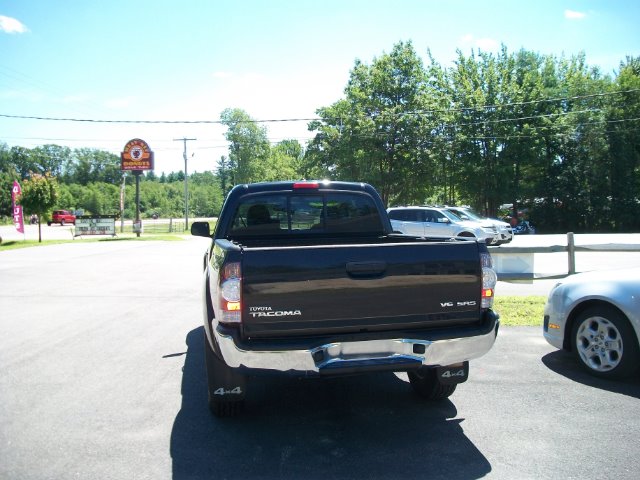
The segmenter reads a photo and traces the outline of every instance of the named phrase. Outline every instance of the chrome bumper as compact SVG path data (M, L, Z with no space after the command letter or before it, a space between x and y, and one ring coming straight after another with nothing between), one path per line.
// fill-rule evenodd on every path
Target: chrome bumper
M365 369L386 368L393 369L395 365L400 370L409 366L445 366L477 358L487 353L493 347L497 334L500 320L496 320L495 328L483 335L432 341L401 338L352 342L340 342L324 344L311 349L274 351L242 350L235 343L232 337L214 331L220 350L226 364L233 368L263 369L265 370L326 373L331 372L339 373L340 369Z

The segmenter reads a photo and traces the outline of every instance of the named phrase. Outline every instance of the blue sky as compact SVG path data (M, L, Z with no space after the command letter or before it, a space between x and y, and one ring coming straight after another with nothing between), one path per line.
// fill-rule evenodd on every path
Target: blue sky
M481 0L324 0L320 1L120 0L99 1L81 0L0 0L0 115L50 117L104 120L218 120L224 108L242 108L256 120L314 118L316 109L340 99L356 58L370 64L373 58L391 50L396 42L411 40L418 54L425 58L428 48L440 64L449 65L457 48L468 54L474 48L494 52L504 43L511 52L523 48L544 54L569 55L585 52L588 63L612 74L626 56L640 56L640 3L636 0L539 0L535 1ZM183 170L182 143L173 139L198 138L188 144L189 172L213 169L217 160L227 153L223 127L215 124L135 124L68 122L0 117L0 142L28 147L51 143L77 148L92 147L119 153L130 138L146 139L156 154L156 172ZM298 138L303 144L311 136L304 121L266 123L269 139Z

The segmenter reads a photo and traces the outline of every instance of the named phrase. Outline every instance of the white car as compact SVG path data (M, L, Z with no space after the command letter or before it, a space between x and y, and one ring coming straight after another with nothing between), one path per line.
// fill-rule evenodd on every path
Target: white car
M465 221L443 208L435 207L411 206L409 207L392 207L387 210L392 226L394 230L407 235L437 237L467 237L482 240L489 245L494 243L497 239L497 230L491 226L483 227L475 222Z
M551 290L544 311L544 337L554 347L571 351L586 370L595 375L606 378L621 378L635 374L640 366L640 268L605 271L597 271L577 274L568 277L559 283Z
M513 238L513 229L509 223L496 219L483 217L468 207L446 207L446 209L459 217L463 220L478 222L482 227L495 227L498 233L498 240L491 245L499 245L511 242Z

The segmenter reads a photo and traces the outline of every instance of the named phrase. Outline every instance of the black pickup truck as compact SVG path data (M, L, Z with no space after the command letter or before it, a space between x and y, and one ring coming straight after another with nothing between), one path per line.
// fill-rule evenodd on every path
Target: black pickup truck
M242 408L250 375L275 372L304 376L340 375L376 371L405 371L414 390L428 399L447 398L468 376L468 361L486 354L495 342L500 317L491 310L496 277L485 243L466 239L410 237L393 232L382 201L373 187L364 183L303 181L248 184L235 186L226 198L213 235L207 222L193 222L191 234L213 238L204 260L204 327L209 406L218 417L236 415Z

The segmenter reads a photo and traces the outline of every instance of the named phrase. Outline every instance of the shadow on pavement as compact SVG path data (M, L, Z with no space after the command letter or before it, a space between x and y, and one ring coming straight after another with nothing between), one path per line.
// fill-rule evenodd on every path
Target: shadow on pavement
M542 357L542 361L545 366L556 373L578 383L595 388L625 395L636 398L640 398L640 376L636 375L627 379L617 380L609 380L596 377L583 370L571 353L563 350L559 350L550 353Z
M275 376L251 378L244 415L234 419L217 419L210 414L207 405L203 344L203 327L190 331L186 339L188 348L183 371L181 408L174 422L171 440L174 479L211 478L428 478L467 479L483 477L491 471L491 465L465 435L454 404L450 402L428 403L413 394L409 385L393 374L382 374L326 379L300 379Z

